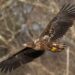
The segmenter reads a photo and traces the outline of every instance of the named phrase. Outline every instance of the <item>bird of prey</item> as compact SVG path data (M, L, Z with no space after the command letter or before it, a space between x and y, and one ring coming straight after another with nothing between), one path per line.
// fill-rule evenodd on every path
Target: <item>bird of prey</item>
M46 50L48 50L52 52L59 52L63 50L64 48L63 44L60 44L56 42L56 40L62 37L63 37L63 36L67 31L73 24L75 17L75 4L69 3L65 3L55 17L52 19L44 30L39 37L39 38L36 39L31 42L29 42L23 45L25 45L25 48L20 50L17 52L16 51L13 53L8 53L10 54L1 60L0 61L0 68L2 72L10 72L15 69L22 65L22 64L26 64L26 63L30 62L36 58L42 55L45 51Z

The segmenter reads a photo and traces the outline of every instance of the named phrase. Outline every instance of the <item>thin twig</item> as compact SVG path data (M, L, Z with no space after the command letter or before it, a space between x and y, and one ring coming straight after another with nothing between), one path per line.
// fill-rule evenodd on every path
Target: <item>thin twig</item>
M69 46L66 52L67 54L66 63L66 75L69 75L69 51L70 49Z

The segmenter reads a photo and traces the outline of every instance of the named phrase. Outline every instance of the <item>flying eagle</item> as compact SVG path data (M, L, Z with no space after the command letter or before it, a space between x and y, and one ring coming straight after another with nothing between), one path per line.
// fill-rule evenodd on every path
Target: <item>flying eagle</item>
M56 42L56 40L62 37L63 37L63 36L67 31L73 24L75 17L75 5L70 3L65 3L57 14L49 23L45 29L41 34L38 39L35 39L34 41L26 43L25 46L25 48L20 50L17 52L16 51L13 53L10 52L9 55L2 59L2 61L0 58L0 68L2 72L10 72L15 69L22 65L22 64L26 64L26 63L30 62L36 58L42 55L45 51L46 50L48 50L54 52L59 52L64 49L63 45L61 43L61 45Z

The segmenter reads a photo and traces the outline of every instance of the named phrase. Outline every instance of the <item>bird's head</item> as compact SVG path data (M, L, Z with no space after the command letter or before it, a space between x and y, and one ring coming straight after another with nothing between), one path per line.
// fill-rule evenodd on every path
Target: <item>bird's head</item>
M39 40L41 39L37 39L35 42L35 49L37 50L41 49L39 50L48 50L52 52L61 52L63 49L64 51L65 45L60 43L54 42L49 43L47 40L43 39Z
M65 45L63 44L58 44L53 42L49 48L50 51L53 52L60 52L65 49Z

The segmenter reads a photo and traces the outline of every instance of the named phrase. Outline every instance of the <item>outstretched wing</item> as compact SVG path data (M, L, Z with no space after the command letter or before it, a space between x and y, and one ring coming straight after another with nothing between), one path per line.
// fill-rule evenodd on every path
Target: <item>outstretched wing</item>
M26 48L24 49L10 57L6 59L1 62L0 63L0 68L2 72L8 72L9 71L10 72L15 69L22 65L23 64L25 64L40 56L45 52L43 50L35 51L34 49L30 48Z
M52 40L54 41L55 40L62 37L73 24L73 22L75 18L75 4L67 3L65 3L62 8L61 8L59 12L52 20L48 25L41 35L41 37L46 36L44 35L48 35L51 39Z

